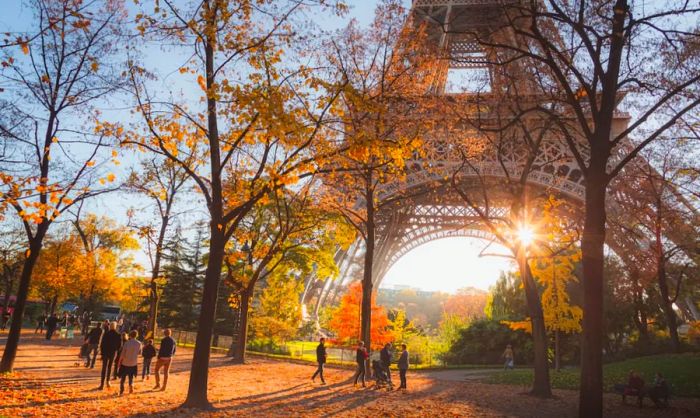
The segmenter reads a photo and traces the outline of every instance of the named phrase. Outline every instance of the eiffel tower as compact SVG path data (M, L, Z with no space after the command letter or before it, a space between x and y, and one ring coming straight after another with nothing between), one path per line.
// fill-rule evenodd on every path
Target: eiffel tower
M389 199L401 194L410 195L411 199L397 199L399 203L383 211L377 230L378 239L375 252L374 289L378 288L386 273L401 257L422 244L445 237L467 237L494 240L478 214L462 200L446 181L464 162L449 137L437 131L427 142L425 156L408 163L409 173L404 181L385 185L381 192L382 198ZM437 66L433 93L449 101L468 100L476 88L482 95L499 88L497 78L490 69L490 52L478 40L489 39L502 24L503 6L517 0L414 0L411 11L413 23L426 27L428 40L446 56ZM538 156L527 177L528 186L563 197L582 211L585 191L582 173L562 138L552 138L543 142ZM341 276L334 280L309 276L301 299L307 316L316 318L320 307L337 303L338 298L351 282L361 279L364 245L360 239L345 251L337 250L336 259ZM642 185L618 181L609 191L608 206L609 221L607 244L627 265L632 266L649 261L636 258L634 249L649 246L648 240L633 237L625 230L624 203L636 201L635 193ZM461 181L468 181L485 177L500 179L521 174L525 158L517 146L497 156L489 150ZM700 222L700 213L678 193L673 200L665 203L670 208L690 208L695 214L694 225L675 225L670 240L678 240L695 232ZM626 128L630 116L623 112L616 112L614 124L619 133ZM640 157L627 166L626 173L650 165ZM677 301L695 317L700 319L692 301ZM509 209L506 205L492 209L492 216L506 216ZM458 85L462 75L468 75L466 85Z

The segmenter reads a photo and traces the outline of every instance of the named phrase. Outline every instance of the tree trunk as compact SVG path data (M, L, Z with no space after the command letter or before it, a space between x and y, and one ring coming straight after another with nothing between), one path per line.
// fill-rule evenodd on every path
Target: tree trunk
M603 176L605 164L599 161L597 166L591 161L592 171L597 172L598 176L590 175L586 178L585 217L582 239L583 293L583 327L581 347L581 379L579 405L579 416L585 418L602 416L602 384L603 297L604 248L606 215L605 206L605 197L607 182Z
M557 372L560 371L560 334L559 329L555 330L555 369Z
M58 295L56 293L51 300L51 301L49 309L49 315L53 315L55 313L58 299Z
M210 227L210 233L209 258L206 269L197 334L192 363L187 397L182 407L197 408L211 408L207 398L208 382L208 371L210 355L211 341L215 319L217 302L226 242L225 232L220 146L218 131L217 106L216 98L211 94L207 94L207 115L209 150L211 177L210 182L211 192L210 201L208 207L211 220ZM214 55L214 46L218 40L212 38L214 31L209 29L204 47L207 90L213 89L215 84ZM206 13L213 13L206 25L213 25L217 20L216 11L210 11L208 1L205 5Z
M241 296L240 319L238 334L238 338L234 349L232 362L235 364L244 364L245 360L245 351L247 344L249 306L250 298L249 292L243 291Z
M158 237L154 259L153 269L149 286L150 298L149 320L148 329L153 337L155 337L157 329L157 319L159 302L160 298L158 293L157 284L157 280L160 275L160 268L162 256L162 252L165 239L165 235L169 224L169 218L170 204L168 204L166 215L161 217L161 226Z
M375 245L375 240L374 197L371 188L371 176L369 176L366 198L367 219L366 220L366 251L364 257L364 267L362 285L361 318L361 338L369 352L371 345L371 304L373 288L372 276Z
M212 336L215 317L215 310L218 293L218 285L220 280L224 255L224 235L217 227L218 223L213 220L211 230L211 236L209 248L209 258L204 283L201 306L191 370L188 392L183 407L198 408L205 408L210 407L207 397L208 379L208 371Z
M661 306L666 318L671 340L672 348L674 352L681 352L681 347L677 327L678 327L676 314L673 308L673 304L669 296L669 292L665 267L665 261L662 255L659 260L657 279L661 296Z
M40 228L34 238L30 240L29 253L24 262L21 275L10 328L2 358L0 362L0 373L12 372L19 342L25 309L29 291L32 272L41 250L46 228Z
M644 348L650 340L648 330L648 320L645 305L643 298L643 289L639 282L639 271L635 268L631 268L630 275L633 287L633 294L635 311L635 315L633 321L639 333L639 340Z
M526 249L521 245L517 251L516 257L518 261L519 270L525 291L526 299L531 320L534 352L534 380L531 394L540 397L552 397L549 373L549 366L547 356L548 340L544 320L540 297L530 270L525 253Z

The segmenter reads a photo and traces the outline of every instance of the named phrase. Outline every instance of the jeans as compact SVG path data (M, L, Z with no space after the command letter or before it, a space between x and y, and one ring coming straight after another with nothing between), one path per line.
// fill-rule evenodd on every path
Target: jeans
M129 367L121 365L119 373L120 377L120 394L124 392L124 386L126 378L128 377L130 389L133 385L133 379L137 372L137 366L133 366Z
M406 389L406 375L407 369L399 369L400 379L400 388Z
M142 376L142 378L143 380L146 376L150 376L150 368L152 360L152 358L144 358L143 365Z
M115 352L110 355L102 355L102 361L101 380L100 387L103 387L106 378L108 385L112 372L112 368L114 363L115 357Z
M56 329L55 327L48 327L47 329L46 338L47 340L51 340L52 336L54 333Z
M318 365L318 367L315 373L313 374L312 379L312 380L316 378L318 374L320 376L321 382L325 383L323 372L324 364L319 362Z
M362 363L357 363L357 369L354 376L354 384L357 384L359 378L361 378L362 384L364 388L365 384L365 366L364 362Z

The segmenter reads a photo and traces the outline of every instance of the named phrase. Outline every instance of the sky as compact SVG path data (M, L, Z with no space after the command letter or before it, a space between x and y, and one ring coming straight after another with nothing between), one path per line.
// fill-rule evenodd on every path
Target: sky
M412 250L397 261L387 273L380 285L381 288L390 288L396 285L406 285L428 291L438 291L453 293L460 288L471 287L486 290L495 283L502 271L510 271L515 267L511 260L503 257L491 256L479 257L479 254L488 243L481 239L457 237L451 237L431 241ZM505 249L499 246L492 245L486 253L491 254L506 254Z
M479 253L486 243L477 239L461 238L446 238L427 243L413 250L400 259L390 270L382 282L382 287L390 287L394 285L405 285L431 291L453 292L460 288L470 286L486 290L495 282L501 271L513 269L510 261L500 257L478 257ZM182 77L174 77L176 70L186 58L175 55L170 50L148 50L145 55L146 65L151 68L158 68L160 83L173 93L198 91L193 82L182 81ZM126 213L128 209L141 207L146 204L134 196L121 193L108 195L91 201L88 208L90 212L109 216L122 223L126 222ZM324 29L331 30L343 27L351 19L356 19L362 26L370 23L378 0L347 0L351 10L348 15L341 18L325 16L316 22ZM19 0L0 0L0 28L15 30L23 30L32 24L32 12ZM195 220L203 216L203 209L191 211L182 216L179 221L186 231L190 229ZM130 157L124 156L124 162L117 176L126 176L132 165L128 163ZM147 269L149 264L144 253L136 253L136 260ZM411 0L404 0L405 7L410 7ZM108 113L111 109L102 109Z

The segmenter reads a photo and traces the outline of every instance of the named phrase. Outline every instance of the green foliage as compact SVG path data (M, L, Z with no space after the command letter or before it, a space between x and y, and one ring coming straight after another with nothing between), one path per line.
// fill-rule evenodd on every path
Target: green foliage
M519 275L513 272L502 273L490 291L485 310L486 315L488 319L499 320L520 320L524 318L528 315L527 307L524 293L521 287Z
M626 382L630 370L638 371L647 384L651 384L655 372L661 372L671 386L672 395L683 397L700 397L700 382L697 378L700 374L700 354L680 354L678 355L664 355L643 357L604 365L603 373L604 377L604 389L611 392L614 385ZM533 378L532 369L519 369L510 371L494 373L487 378L485 382L500 384L530 385ZM575 390L579 389L580 369L572 368L551 373L551 381L554 388Z
M168 327L184 330L195 330L198 317L198 307L200 303L206 263L203 251L201 233L198 233L192 242L184 238L181 231L177 230L172 238L167 244L163 256L165 263L163 270L165 282L159 306L159 326Z
M481 319L473 322L466 328L461 330L456 341L449 347L449 351L442 356L448 364L496 364L502 362L502 355L506 345L511 344L514 350L516 363L523 363L530 362L532 358L532 338L523 331L513 331L508 326L501 324L499 320Z
M255 339L262 341L271 341L277 344L281 343L294 337L301 323L301 307L299 296L303 290L303 282L291 275L284 274L280 271L268 276L266 286L259 295L258 304L254 307L251 322L252 333Z
M434 346L437 358L444 361L449 357L449 350L457 341L460 337L461 333L469 326L471 320L455 314L445 314L440 324L438 330L438 335L434 342Z

